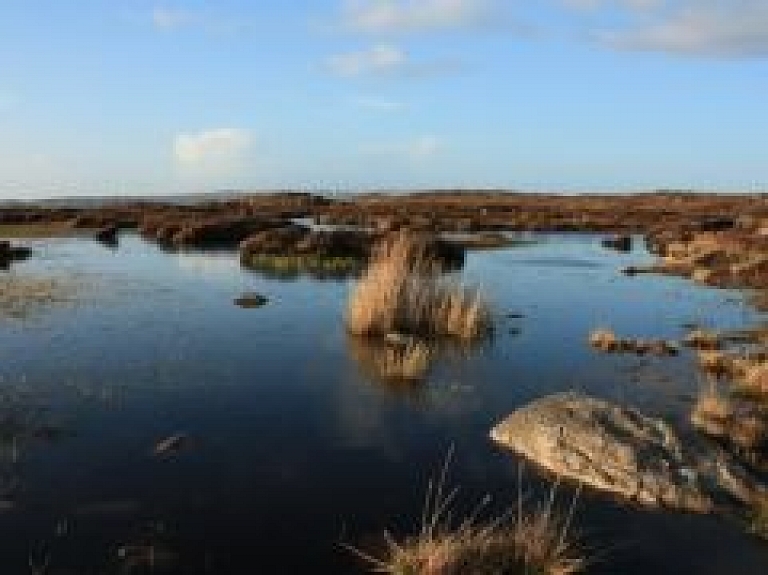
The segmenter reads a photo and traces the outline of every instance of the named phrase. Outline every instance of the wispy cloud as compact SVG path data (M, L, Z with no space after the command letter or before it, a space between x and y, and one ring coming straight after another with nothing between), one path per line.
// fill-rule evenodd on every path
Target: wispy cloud
M342 10L342 23L345 28L356 31L384 33L470 28L493 24L498 4L493 0L345 0Z
M369 145L362 147L362 152L367 155L372 155L393 156L405 158L414 161L423 161L435 156L443 148L444 144L442 139L433 135L423 135L411 140L399 143L390 143Z
M338 54L329 57L327 61L328 68L335 74L348 77L369 74L380 74L391 73L403 68L408 62L408 56L405 51L391 44L378 44L369 49Z
M153 25L159 29L168 30L190 26L200 24L203 20L202 16L199 12L188 9L156 6L152 11L151 16Z
M363 50L353 51L332 55L325 60L326 68L335 75L342 77L351 78L363 76L387 76L412 79L422 79L455 74L461 72L464 68L464 63L456 58L447 57L417 60L402 48L392 44L382 43Z
M253 138L250 131L237 128L218 128L199 132L178 134L174 139L173 148L174 157L178 166L184 170L210 172L221 172L230 171L241 168L253 146Z
M621 10L627 16L623 22L590 30L589 36L602 45L611 49L653 51L703 57L759 57L768 55L768 2L764 0L555 0L568 9L601 15L608 10Z
M689 0L684 7L661 14L652 22L623 30L604 31L598 34L598 39L610 47L629 50L646 50L700 56L733 57L768 57L768 3L763 0L735 0L728 2L713 0L701 0L697 2Z

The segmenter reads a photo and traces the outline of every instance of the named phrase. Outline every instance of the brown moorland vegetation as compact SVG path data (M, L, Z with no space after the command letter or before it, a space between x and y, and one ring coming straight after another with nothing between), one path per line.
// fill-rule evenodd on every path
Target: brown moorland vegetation
M350 332L360 336L384 337L393 332L431 339L445 337L468 341L479 339L489 332L491 325L489 309L478 293L459 284L456 279L441 275L438 264L426 251L424 243L411 234L402 232L379 244L375 249L368 267L350 295L347 314L347 325Z

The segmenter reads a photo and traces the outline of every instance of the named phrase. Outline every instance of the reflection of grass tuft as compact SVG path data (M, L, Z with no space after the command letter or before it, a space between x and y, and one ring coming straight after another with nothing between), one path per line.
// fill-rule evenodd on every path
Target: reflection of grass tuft
M389 383L412 383L422 381L430 370L434 356L434 350L425 343L412 339L396 344L365 338L350 336L347 341L352 357L356 360L362 371L377 380Z

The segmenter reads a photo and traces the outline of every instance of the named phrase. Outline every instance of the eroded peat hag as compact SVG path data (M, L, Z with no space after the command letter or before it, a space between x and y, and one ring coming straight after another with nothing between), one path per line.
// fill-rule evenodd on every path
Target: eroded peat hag
M427 547L456 558L454 542L465 541L472 557L481 546L509 559L517 515L519 458L488 438L489 427L539 398L574 390L675 426L686 424L700 388L698 353L749 354L742 326L760 317L739 294L664 275L627 278L618 272L627 265L648 265L655 260L638 241L630 254L602 248L603 234L526 234L526 243L466 253L461 272L404 257L380 286L417 285L436 297L384 299L397 305L370 306L377 328L362 336L350 333L349 306L366 271L328 283L303 274L288 282L241 268L237 247L210 252L200 248L162 249L130 230L120 230L120 249L107 251L87 235L35 243L35 256L12 270L15 278L50 277L56 269L87 279L98 273L105 286L122 286L103 298L80 297L84 305L58 308L36 324L0 321L3 383L30 399L43 398L70 432L63 441L25 443L22 487L4 497L13 507L0 513L0 561L12 572L28 572L30 556L41 566L50 551L49 572L110 573L147 569L154 552L156 573L242 573L244 564L287 573L364 573L371 567L338 546L345 541L382 560L392 559L379 536L387 531L421 563ZM758 532L764 515L758 498L733 521L677 512L643 510L585 488L574 521L601 558L583 565L585 574L645 575L650 572L722 574L759 572L768 562L768 547L743 529L747 523ZM432 464L455 442L457 458L450 471L460 491L455 518L471 517L473 503L493 494L482 521L422 546L407 537L423 509L423 490ZM599 325L610 325L617 333L675 342L692 341L674 357L594 354L584 340ZM466 321L475 299L462 296L452 308L436 286L480 286L486 311L481 325ZM703 440L739 455L753 473L759 460L726 440L702 433ZM641 362L661 372L666 383L627 377L627 369ZM691 322L707 328L721 340L720 350L705 349L707 337L686 338ZM270 302L254 312L233 305L235 297L266 294ZM548 481L529 466L525 477L546 502ZM540 524L536 506L523 506L532 529ZM492 523L512 507L509 525ZM435 315L404 305L421 302L426 306ZM493 324L492 338L476 328ZM736 394L729 405L741 414ZM395 239L404 231L381 232Z

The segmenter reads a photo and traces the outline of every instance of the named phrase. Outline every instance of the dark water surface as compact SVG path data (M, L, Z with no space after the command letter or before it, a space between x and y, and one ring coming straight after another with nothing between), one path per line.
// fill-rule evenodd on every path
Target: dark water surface
M584 342L596 326L610 326L623 336L680 338L693 321L714 327L741 327L757 318L738 293L702 288L682 280L658 277L622 277L619 267L649 259L646 253L620 254L602 249L594 235L543 235L537 244L469 255L464 275L482 288L494 306L498 329L492 342L469 356L447 355L438 362L421 388L403 389L371 379L344 331L343 312L349 282L300 279L281 283L240 269L234 254L170 254L127 235L116 252L83 239L58 239L38 243L38 257L13 268L15 274L66 274L85 286L76 304L54 305L21 319L0 318L0 568L2 574L30 573L29 564L50 563L47 573L360 573L361 565L340 543L375 547L385 529L401 535L417 525L428 480L454 445L451 481L461 487L461 500L472 504L490 492L497 510L517 501L518 461L489 442L487 432L500 418L536 397L571 388L635 405L649 414L680 421L700 384L689 355L663 359L595 355ZM575 523L588 544L599 552L594 574L647 575L651 573L728 575L768 573L768 545L741 533L739 526L718 518L644 512L620 506L600 496L581 496ZM178 433L188 438L174 457L153 456L156 441ZM232 303L244 291L256 291L271 298L265 308L246 310ZM133 568L150 542L156 551L153 568ZM528 486L540 484L531 470L524 475Z

